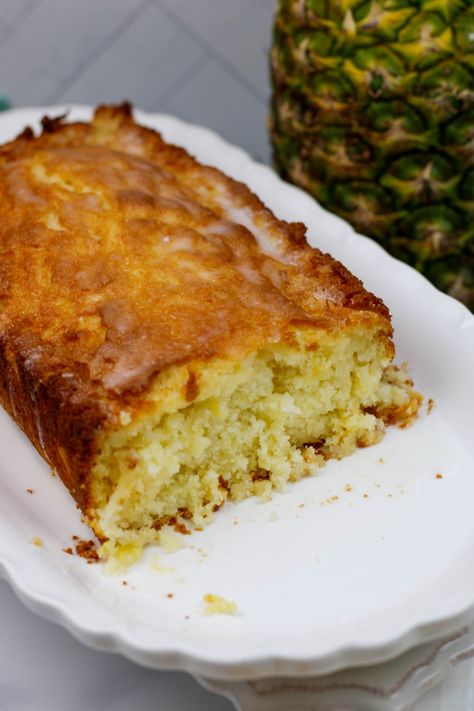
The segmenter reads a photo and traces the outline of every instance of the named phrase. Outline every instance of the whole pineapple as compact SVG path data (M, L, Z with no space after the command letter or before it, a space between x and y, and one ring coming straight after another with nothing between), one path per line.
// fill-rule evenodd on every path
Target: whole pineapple
M474 0L280 0L276 11L272 54L273 102L271 129L275 163L282 175L310 192L326 207L351 222L357 230L376 239L394 255L414 265L438 286L474 309Z

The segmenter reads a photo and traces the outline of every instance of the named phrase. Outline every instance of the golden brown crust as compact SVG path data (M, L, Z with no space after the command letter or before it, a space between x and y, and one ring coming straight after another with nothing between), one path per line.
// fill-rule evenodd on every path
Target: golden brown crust
M107 422L116 421L122 407L142 395L158 373L174 364L215 357L235 357L289 336L297 323L312 328L339 329L354 325L374 325L390 339L391 329L387 308L338 262L307 245L304 225L279 221L247 187L194 160L185 150L165 143L158 133L134 123L129 104L116 107L99 107L92 122L67 124L62 117L43 119L43 133L37 138L29 128L0 152L0 400L53 468L58 471L82 508L87 509L87 478L94 455L95 434ZM189 401L195 398L199 385L191 379L186 390Z
M36 349L15 334L0 334L0 402L25 433L38 451L54 471L58 472L79 506L85 511L89 505L87 481L95 452L95 434L106 419L105 405L98 401L90 385L78 375L73 379L67 379L52 360L49 369L37 367L35 361Z

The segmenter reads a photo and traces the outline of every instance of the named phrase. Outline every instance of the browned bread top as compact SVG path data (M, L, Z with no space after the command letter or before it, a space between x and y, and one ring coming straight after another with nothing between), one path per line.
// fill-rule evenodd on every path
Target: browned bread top
M382 302L364 290L362 284L340 264L306 245L304 225L279 222L247 188L211 168L200 165L183 150L165 143L157 133L135 124L128 106L98 108L91 124L67 124L60 120L43 120L44 133L37 139L28 131L0 151L0 268L1 330L22 333L28 342L23 345L48 365L86 375L87 380L110 393L138 392L147 386L151 378L169 365L193 359L248 351L263 343L281 339L292 323L304 321L329 328L340 327L373 313L385 320L388 314Z

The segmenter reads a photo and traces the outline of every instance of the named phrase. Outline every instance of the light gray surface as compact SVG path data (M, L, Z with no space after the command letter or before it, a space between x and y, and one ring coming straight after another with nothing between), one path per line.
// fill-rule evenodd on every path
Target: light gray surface
M209 126L256 157L268 162L270 158L266 127L269 90L267 57L274 0L0 0L0 92L7 95L14 106L131 100L142 109L176 114L187 120ZM0 649L0 710L5 711L97 711L149 711L223 711L231 709L230 703L207 693L185 674L146 671L121 658L88 650L59 628L34 616L18 602L6 583L0 581L0 619L2 634ZM441 689L432 691L417 707L416 711L474 711L474 662L455 668Z

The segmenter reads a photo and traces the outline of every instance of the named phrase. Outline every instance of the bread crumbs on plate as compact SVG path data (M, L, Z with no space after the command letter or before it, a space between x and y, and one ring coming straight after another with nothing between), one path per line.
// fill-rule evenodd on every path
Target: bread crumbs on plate
M44 547L44 543L41 537L36 536L31 539L31 543L35 546L40 548Z
M75 554L86 560L88 564L96 563L100 561L95 540L83 540L73 534L72 539L74 543L74 551L72 547L66 547L61 550L67 554L71 555Z
M237 615L239 611L236 603L225 598L219 595L211 594L206 594L203 598L203 603L202 614L209 616L214 615Z
M438 472L437 474L436 472L435 478L438 479L438 480L443 478L443 475L442 474Z
M321 502L320 503L321 506L325 505L329 505L333 504L337 501L339 500L339 496L335 495L329 497Z
M92 540L79 540L81 539L75 541L75 550L76 554L86 560L88 564L95 563L99 562L99 556L97 550L96 543Z

